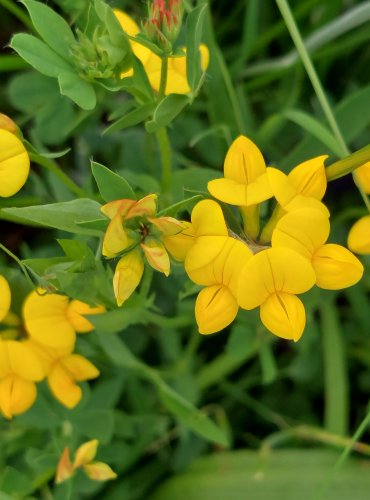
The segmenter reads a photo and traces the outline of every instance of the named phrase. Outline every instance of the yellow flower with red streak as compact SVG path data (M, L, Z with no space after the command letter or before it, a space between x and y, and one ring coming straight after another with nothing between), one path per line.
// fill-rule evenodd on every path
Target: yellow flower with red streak
M184 224L172 217L156 217L157 209L157 195L151 194L139 200L124 199L112 201L103 206L101 210L110 220L103 241L102 253L106 257L111 258L121 256L117 264L113 280L113 286L118 305L121 306L131 295L139 284L143 275L145 261L154 269L168 276L170 272L170 259L166 249L167 244L171 245L171 237L181 232L184 228Z
M58 463L55 481L58 485L59 484L71 478L78 469L82 468L89 478L96 481L103 481L115 479L117 475L110 467L109 465L103 462L94 461L99 443L98 440L95 439L84 443L76 450L73 464L70 459L70 452L68 447L65 447Z
M186 52L183 48L184 55L172 56L168 57L167 79L165 91L166 95L173 93L184 94L191 92L187 79L186 58ZM162 59L156 54L148 48L138 42L132 40L130 41L133 52L143 65L151 85L155 91L159 92L162 66ZM130 36L135 37L140 31L139 27L132 18L125 13L117 9L113 10L123 30ZM207 47L202 43L199 48L201 59L201 65L203 72L207 69L209 62L209 52ZM121 78L129 77L133 75L133 69L121 74Z

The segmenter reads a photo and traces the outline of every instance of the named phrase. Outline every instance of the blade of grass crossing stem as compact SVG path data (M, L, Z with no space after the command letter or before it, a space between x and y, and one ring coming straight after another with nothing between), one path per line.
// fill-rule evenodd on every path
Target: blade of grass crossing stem
M349 402L348 395L348 376L346 363L345 350L336 305L334 301L327 298L320 306L322 331L325 390L325 416L324 414L325 427L328 431L334 434L343 435L347 435L348 425Z

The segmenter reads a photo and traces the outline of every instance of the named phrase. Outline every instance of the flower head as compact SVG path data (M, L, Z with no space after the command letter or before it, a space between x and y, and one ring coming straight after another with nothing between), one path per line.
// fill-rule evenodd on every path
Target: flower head
M30 162L28 154L21 140L13 133L7 129L3 128L0 128L0 197L9 197L15 194L22 188L26 181L29 173L30 166Z
M370 254L370 215L366 215L358 220L351 228L348 237L348 246L352 251L361 255L366 255Z

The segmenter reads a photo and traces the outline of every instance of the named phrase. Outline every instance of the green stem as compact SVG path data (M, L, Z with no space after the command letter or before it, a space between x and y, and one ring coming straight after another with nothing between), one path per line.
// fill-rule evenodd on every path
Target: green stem
M164 194L169 191L171 184L172 171L171 158L171 148L167 130L165 127L160 127L156 132L156 137L158 142L161 160L162 170L162 190Z
M278 6L298 52L321 106L324 113L336 139L341 152L341 158L349 156L350 152L346 144L342 134L328 100L310 56L307 50L300 33L289 5L287 0L275 0ZM365 204L370 213L370 203L368 197L359 184L354 173L354 179Z
M140 297L144 299L146 299L148 295L150 288L152 280L153 274L153 268L149 265L145 265L145 270L143 279L141 283L140 293Z
M27 63L17 55L2 55L0 58L0 71L3 72L7 72L29 68L29 67L28 63Z
M16 262L19 266L31 287L32 289L36 288L26 268L21 260L14 254L4 245L0 243L0 249L2 250Z
M324 366L325 388L325 428L330 432L334 434L343 435L347 434L348 422L348 381L345 352L341 332L339 321L337 315L335 302L328 300L322 302L320 309L321 315L323 346Z
M359 443L358 442L362 435L366 430L370 424L370 412L369 410L343 451L334 465L330 474L328 474L326 479L318 493L318 494L313 497L316 500L323 500L331 485L336 476L348 457L351 451L357 447Z
M41 166L49 170L61 180L70 190L72 192L79 197L86 197L84 190L81 188L64 173L56 163L47 158L35 153L30 152L29 155L31 160Z
M166 87L167 83L168 63L168 56L164 55L162 58L160 84L158 97L160 101L165 95Z
M26 26L33 31L34 31L33 25L28 16L14 1L15 0L0 0L0 5L2 6L6 9L16 17Z

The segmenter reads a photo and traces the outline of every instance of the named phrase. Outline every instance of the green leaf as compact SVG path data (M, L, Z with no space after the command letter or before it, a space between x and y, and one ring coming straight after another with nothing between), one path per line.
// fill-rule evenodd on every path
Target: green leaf
M109 5L101 0L94 0L94 6L96 13L109 33L110 39L113 44L123 49L128 53L131 52L130 46L128 38L126 34L122 29L113 11Z
M3 213L11 217L12 221L34 225L34 224L58 229L78 234L95 235L100 236L100 232L78 225L79 221L97 220L101 215L100 208L100 204L90 199L81 198L76 200L65 202L44 205L16 208L4 208L0 210L0 214Z
M196 195L189 198L187 198L164 209L157 213L158 217L163 216L173 216L177 215L178 212L182 211L187 210L194 204L202 199L202 195Z
M51 8L40 2L32 0L21 0L29 12L32 21L37 31L43 39L55 52L68 61L71 55L70 52L71 47L75 42L74 36L67 22Z
M138 324L147 324L148 320L146 314L147 304L140 299L138 295L134 295L125 303L125 307L119 309L115 309L111 311L91 317L90 319L97 331L105 334L106 335L120 332L125 330L128 326Z
M288 110L284 112L283 111L282 116L292 121L301 127L308 132L317 139L329 149L334 154L339 157L341 156L341 149L336 138L334 136L321 122L314 117L302 111L298 110Z
M184 107L190 103L190 99L188 96L180 94L170 94L163 99L159 104L155 110L153 115L153 119L146 124L147 131L151 133L156 131L158 128L167 126L169 124L175 119L184 108Z
M200 5L191 11L187 18L186 27L187 53L187 76L188 82L192 90L195 91L200 81L202 73L199 46L201 42L204 21L207 7L206 2L205 4Z
M70 65L47 45L42 41L32 35L23 33L19 33L14 35L11 40L10 45L21 57L42 74L51 77L57 77L62 73L69 72L73 72L73 67Z
M104 134L113 132L130 127L134 126L142 122L151 114L155 107L155 103L150 102L143 105L131 111L116 121L104 130Z
M112 410L100 409L90 409L82 408L84 409L74 411L71 415L70 419L72 424L78 431L82 435L90 439L98 439L103 445L111 441L114 431L114 414Z
M61 72L58 77L58 80L61 94L68 97L84 110L91 110L95 108L96 104L96 96L94 88L92 84L82 79L75 73L69 71L67 72Z
M107 202L115 200L128 198L129 199L136 199L136 195L127 181L122 177L99 163L92 161L91 166L92 173L96 181L100 193L104 200Z
M221 499L244 500L266 499L277 500L311 500L315 498L319 498L318 493L320 487L331 470L338 453L330 450L314 450L307 448L290 450L273 450L267 456L266 461L261 461L262 457L259 451L240 450L235 452L214 453L196 460L186 471L173 477L162 483L156 491L151 494L151 500L166 500L170 499L183 500L210 500ZM325 496L325 500L334 500L363 499L367 498L370 486L370 476L363 473L369 460L359 459L349 459L343 467Z

